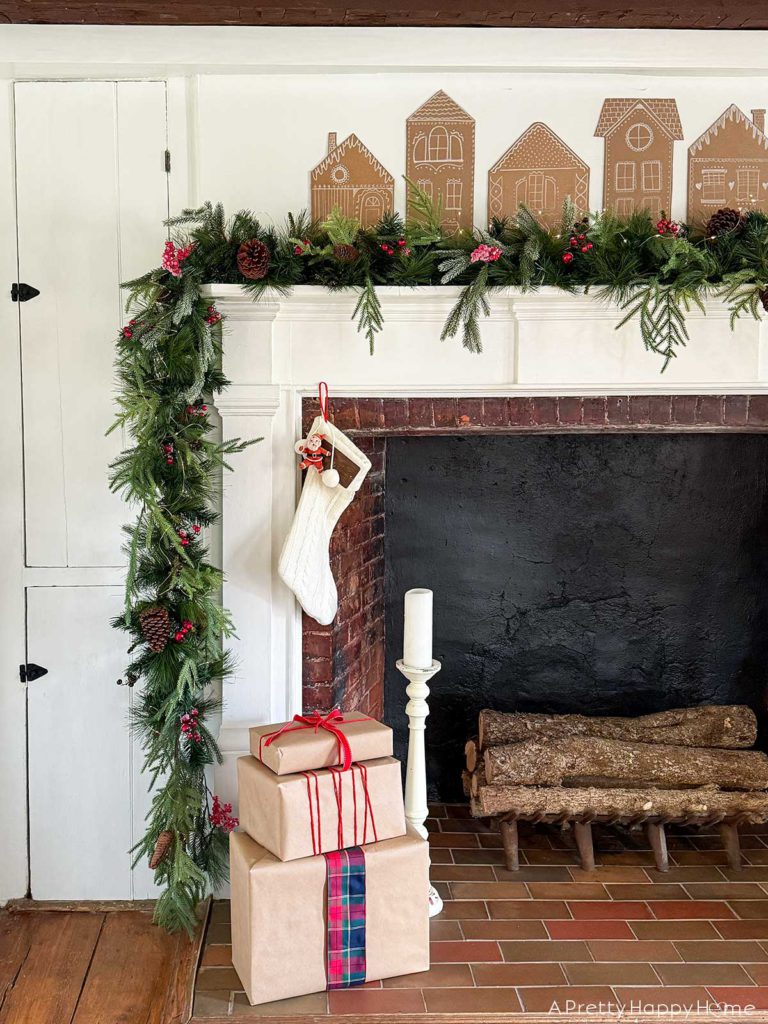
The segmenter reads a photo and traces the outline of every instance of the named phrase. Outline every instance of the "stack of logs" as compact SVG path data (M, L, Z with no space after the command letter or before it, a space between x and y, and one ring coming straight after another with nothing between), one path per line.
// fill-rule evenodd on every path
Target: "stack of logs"
M583 868L594 869L591 823L595 822L646 827L659 870L668 870L665 823L720 827L731 867L740 867L738 824L768 822L768 755L750 748L756 742L757 724L753 711L745 706L709 706L663 712L634 718L514 713L480 711L478 737L467 741L464 785L474 816L500 820L508 869L519 868L517 820L573 824Z

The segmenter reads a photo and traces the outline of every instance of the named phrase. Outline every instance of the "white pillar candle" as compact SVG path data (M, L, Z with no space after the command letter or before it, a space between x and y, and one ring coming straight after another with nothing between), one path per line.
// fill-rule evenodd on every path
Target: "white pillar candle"
M403 661L406 666L421 669L429 669L432 664L433 614L433 592L428 589L417 588L406 591L404 610L404 644Z

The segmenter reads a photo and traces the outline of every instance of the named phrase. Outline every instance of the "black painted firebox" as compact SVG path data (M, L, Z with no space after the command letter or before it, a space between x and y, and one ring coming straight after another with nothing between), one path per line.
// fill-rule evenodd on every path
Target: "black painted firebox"
M387 658L384 717L395 726L399 756L405 755L404 680L393 665L402 650L402 598L409 586L427 586L435 591L435 655L444 667L433 680L427 732L428 775L432 798L460 799L464 741L476 730L478 711L485 706L508 710L630 715L704 703L748 703L762 716L768 664L768 437L759 434L662 433L658 434L425 437L392 437L387 440L386 471Z

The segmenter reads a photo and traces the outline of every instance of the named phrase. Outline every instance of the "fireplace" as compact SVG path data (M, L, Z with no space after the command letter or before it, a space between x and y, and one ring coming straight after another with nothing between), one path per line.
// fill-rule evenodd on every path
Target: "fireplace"
M528 711L636 714L704 703L743 703L762 710L768 648L768 601L763 584L768 533L768 401L762 396L662 395L589 397L339 398L332 405L334 423L351 435L373 462L370 475L333 536L331 556L339 591L339 614L326 628L303 616L303 703L306 710L338 704L382 717L395 728L399 757L405 754L404 682L393 663L402 646L402 595L410 586L427 585L436 592L435 653L444 669L435 679L426 741L431 797L446 800L460 798L464 742L481 707ZM304 398L302 412L305 429L317 413L315 400Z
M690 344L660 377L658 361L643 349L634 324L615 330L619 311L588 296L563 294L551 289L525 295L510 289L491 296L490 315L482 324L483 354L470 354L457 342L439 340L442 326L459 292L457 288L379 289L386 326L371 357L352 320L357 295L299 286L288 296L266 296L257 303L235 285L213 285L206 292L227 318L222 370L233 383L216 401L224 438L263 438L234 459L237 471L225 475L222 502L221 563L225 572L223 597L238 631L228 644L235 658L235 673L223 683L223 712L219 739L225 762L216 771L215 785L221 797L234 801L236 759L248 750L248 726L286 720L303 707L326 707L338 700L396 720L398 708L385 704L385 658L394 659L398 642L387 636L386 545L387 464L395 445L411 438L441 439L449 446L460 438L545 434L729 432L768 432L768 337L764 324L744 319L730 333L726 308L714 301L689 315ZM332 555L341 598L340 612L332 626L323 629L303 618L293 595L276 573L280 552L294 515L301 480L293 445L315 410L318 378L328 381L335 421L369 454L374 468L334 534ZM440 710L433 700L427 726L428 743L438 738ZM432 681L437 695L448 679L448 668ZM400 721L404 725L405 682L398 680L401 704Z

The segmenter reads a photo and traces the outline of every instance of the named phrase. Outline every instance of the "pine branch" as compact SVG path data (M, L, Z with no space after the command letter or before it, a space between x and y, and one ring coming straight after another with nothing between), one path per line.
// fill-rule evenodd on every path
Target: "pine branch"
M370 354L374 355L375 337L383 328L383 317L379 299L370 275L368 275L360 291L358 300L351 318L357 321L358 332L363 334L368 341Z

